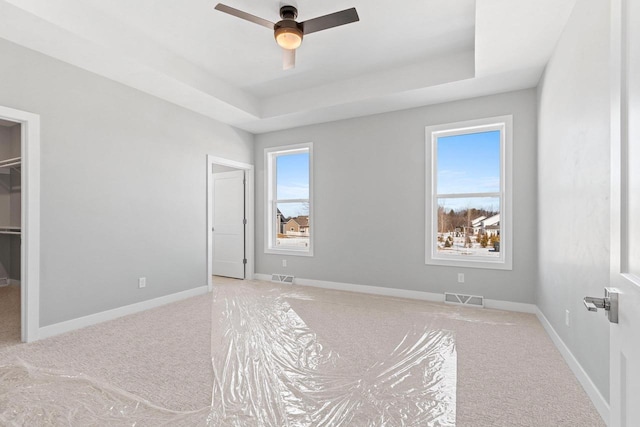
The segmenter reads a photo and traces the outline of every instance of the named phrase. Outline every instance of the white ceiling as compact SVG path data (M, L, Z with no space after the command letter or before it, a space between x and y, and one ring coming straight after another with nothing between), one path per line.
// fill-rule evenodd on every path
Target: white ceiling
M297 52L295 70L282 71L282 54L269 29L214 10L217 0L107 0L0 0L1 37L123 83L234 126L257 133L536 86L576 0L406 0L401 2L363 0L335 1L222 0L225 4L275 22L281 4L295 4L301 21L356 6L360 18L359 22L308 35Z

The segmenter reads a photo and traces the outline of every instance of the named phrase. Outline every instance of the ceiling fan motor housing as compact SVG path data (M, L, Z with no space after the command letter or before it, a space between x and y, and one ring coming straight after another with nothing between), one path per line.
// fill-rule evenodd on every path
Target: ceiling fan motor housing
M297 9L293 6L282 6L280 10L281 21L277 22L274 27L274 37L279 45L286 49L295 49L301 44L303 37L303 32L302 25L296 22L295 20L297 16Z

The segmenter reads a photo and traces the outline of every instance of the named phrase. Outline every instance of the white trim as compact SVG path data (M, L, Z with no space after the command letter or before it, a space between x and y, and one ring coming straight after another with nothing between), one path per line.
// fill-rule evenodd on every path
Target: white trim
M210 163L233 168L240 169L252 169L253 165L246 163L227 159L211 155L207 155L207 158Z
M207 294L209 291L207 286L202 286L176 293L109 310L62 322L40 328L39 333L39 338L46 338L100 323L161 306L196 296Z
M264 153L264 158L265 184L264 191L265 197L264 234L264 253L292 256L313 256L314 252L314 231L315 225L314 204L313 195L314 191L313 164L313 142L274 147L265 148ZM278 155L288 155L307 152L309 155L309 196L308 200L309 206L309 245L308 249L298 249L291 247L285 247L283 248L275 247L273 226L277 208L273 198L276 191L275 187L276 183L272 171L275 171L275 157ZM290 202L302 201L302 199L283 200L283 201Z
M485 308L495 309L500 310L525 313L534 314L536 313L537 307L535 304L515 302L510 301L486 299L484 299Z
M320 288L361 293L409 299L439 302L444 302L444 293L434 293L394 288L354 284L307 279L296 277L295 282L296 285L316 287ZM485 308L528 313L536 313L537 307L532 304L486 299L484 298ZM255 273L254 278L257 280L271 282L271 275L267 274Z
M309 251L303 250L297 250L290 248L285 249L271 248L265 248L264 253L269 254L274 254L286 256L296 256L309 257L313 257L313 253L310 249Z
M610 417L610 406L606 400L599 391L587 373L558 334L539 308L536 308L536 314L538 319L582 386L591 400L604 422L608 425Z
M22 191L21 202L21 243L21 280L23 284L21 288L21 338L23 342L29 342L37 340L39 331L40 289L40 119L39 115L10 108L0 106L0 119L18 122L22 125L21 147L22 161L21 187Z
M206 175L207 183L206 187L207 213L207 249L206 253L207 263L207 285L210 292L213 288L213 240L211 231L213 226L213 200L212 196L213 174L212 168L214 164L244 170L245 172L245 213L247 221L245 232L245 249L247 262L245 273L247 280L252 280L254 276L255 266L255 247L254 190L254 165L250 164L222 158L211 155L207 155L207 170Z
M383 287L336 282L300 278L296 276L295 281L295 285L307 286L335 290L345 291L385 296L440 302L444 302L444 295L440 294L425 292ZM263 274L255 273L255 280L267 281L271 281L271 274Z
M426 195L425 200L425 264L429 265L507 270L512 270L513 244L512 213L512 171L513 119L512 115L484 118L425 127L425 147L426 165L431 165L430 169L425 170ZM500 130L500 188L498 192L488 193L458 194L437 194L436 174L437 168L437 138L441 137L483 131ZM436 200L440 197L449 198L476 197L497 197L500 201L500 258L488 258L476 256L455 257L437 254L436 245L438 204Z

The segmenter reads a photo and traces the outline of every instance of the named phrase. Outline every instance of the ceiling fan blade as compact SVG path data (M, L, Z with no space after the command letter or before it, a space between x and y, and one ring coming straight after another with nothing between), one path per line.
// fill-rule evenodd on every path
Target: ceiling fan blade
M302 26L304 35L323 30L347 24L359 21L359 17L355 8L352 8L308 20L299 24Z
M276 23L271 22L267 20L250 14L220 3L215 6L215 9L220 11L231 15L263 26L273 30Z
M295 68L295 49L283 49L283 70L286 70Z

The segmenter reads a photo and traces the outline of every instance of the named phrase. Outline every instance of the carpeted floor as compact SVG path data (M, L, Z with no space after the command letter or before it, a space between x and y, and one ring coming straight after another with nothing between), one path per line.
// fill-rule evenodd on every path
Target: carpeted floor
M345 359L364 366L381 359L391 351L404 332L416 327L450 331L454 336L457 355L456 426L605 426L594 407L534 315L485 309L466 308L441 304L297 287L282 286L282 297L320 341ZM211 359L212 296L208 294L29 344L19 343L19 329L8 333L3 327L7 312L16 319L16 312L4 308L9 298L0 287L0 365L12 364L18 358L36 367L54 369L60 372L84 374L110 386L119 388L161 407L181 411L201 409L210 405L214 380ZM238 281L215 278L217 288L238 286ZM250 289L278 288L275 284L244 283Z

